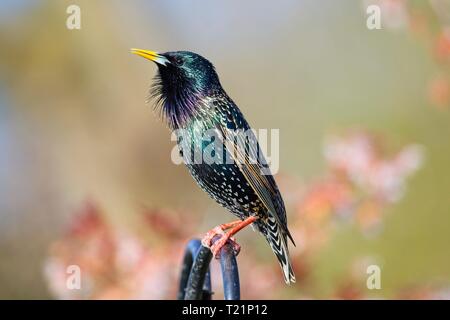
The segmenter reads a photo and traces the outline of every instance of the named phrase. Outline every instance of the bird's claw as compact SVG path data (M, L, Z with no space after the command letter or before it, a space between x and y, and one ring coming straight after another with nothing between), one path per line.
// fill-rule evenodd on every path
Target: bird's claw
M206 233L205 237L201 240L202 245L208 248L211 248L213 238L217 236L217 235L224 236L225 234L224 230L220 227L222 226L216 226L216 227Z
M236 242L234 238L230 237L228 237L225 233L220 239L216 240L212 246L211 245L210 249L213 255L216 259L220 259L220 253L223 246L227 244L227 243L231 245L233 250L234 255L237 256L241 250L241 246Z
M202 240L202 245L208 248L210 248L215 258L219 258L220 251L223 246L228 243L231 245L235 256L239 253L241 248L236 242L232 236L248 225L256 221L259 218L256 216L248 216L245 220L241 220L233 221L228 223L222 224L209 231ZM215 239L218 235L220 239Z
M240 245L236 242L234 237L230 237L223 229L221 226L218 226L213 229L207 232L205 236L201 241L202 245L210 249L214 257L217 259L220 257L220 251L225 244L230 244L233 249L234 255L238 255L241 249ZM213 241L216 236L221 236L215 241Z

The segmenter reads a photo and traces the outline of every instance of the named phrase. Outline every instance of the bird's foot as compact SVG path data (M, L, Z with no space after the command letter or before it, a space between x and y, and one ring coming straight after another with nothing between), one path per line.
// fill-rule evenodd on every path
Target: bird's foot
M219 235L220 236L224 236L225 234L224 230L225 230L222 225L219 225L207 232L203 239L201 241L202 245L210 249L213 242L213 238Z
M202 245L210 249L213 254L214 258L219 258L221 248L227 243L231 245L233 249L235 255L239 254L241 247L230 234L225 232L225 230L229 229L232 223L227 224L223 224L218 226L207 232L205 236L202 240Z
M242 221L240 220L224 224L218 226L209 231L202 240L202 245L211 249L212 253L215 258L219 258L221 248L227 243L231 244L233 248L235 255L239 254L241 247L235 240L232 236L246 226L252 223L258 219L256 216L251 216ZM218 236L221 237L215 241L213 239ZM229 230L226 233L225 230Z
M233 237L230 237L227 233L220 238L220 239L216 240L212 246L210 248L214 257L217 259L221 258L220 257L220 252L223 246L227 244L227 243L231 245L235 256L237 256L241 250L241 246L237 243Z

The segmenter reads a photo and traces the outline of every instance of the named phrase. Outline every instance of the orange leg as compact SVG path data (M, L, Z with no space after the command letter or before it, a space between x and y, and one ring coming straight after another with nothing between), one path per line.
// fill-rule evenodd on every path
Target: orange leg
M259 218L255 216L251 216L242 221L239 220L228 223L222 224L210 230L202 240L203 245L210 248L215 258L217 258L220 252L220 250L227 242L231 242L234 248L236 254L238 254L240 250L240 246L236 243L232 237L234 235L238 232L258 219ZM218 235L222 236L215 243L211 245L213 238Z

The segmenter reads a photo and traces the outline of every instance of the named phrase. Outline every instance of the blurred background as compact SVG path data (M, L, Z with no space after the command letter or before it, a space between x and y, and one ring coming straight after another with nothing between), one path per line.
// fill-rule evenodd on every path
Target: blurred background
M174 165L169 158L173 145L168 130L145 101L156 70L155 65L128 52L133 47L161 51L191 50L208 58L215 64L223 86L255 128L280 128L280 172L275 176L285 200L290 228L298 245L291 252L298 283L287 288L275 259L263 238L249 228L237 236L242 248L239 259L243 298L287 299L450 298L450 113L450 0L418 1L397 0L345 1L290 0L274 1L84 1L2 0L0 10L0 298L113 299L174 299L184 246L188 240L234 218L198 188L184 167ZM366 26L368 4L378 4L381 9L381 30L369 30ZM81 30L68 30L66 7L74 4L81 8ZM379 265L381 272L381 290L369 290L366 285L368 265ZM81 290L69 290L66 285L68 265L81 267ZM221 298L221 281L216 262L212 262L215 298Z

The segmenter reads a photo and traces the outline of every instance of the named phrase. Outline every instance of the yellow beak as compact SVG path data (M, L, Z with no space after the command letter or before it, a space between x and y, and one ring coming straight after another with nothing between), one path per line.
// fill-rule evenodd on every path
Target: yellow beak
M167 59L167 58L162 55L161 55L154 51L140 49L132 48L131 51L133 53L149 60L153 61L157 63L165 66L167 64L171 62Z

